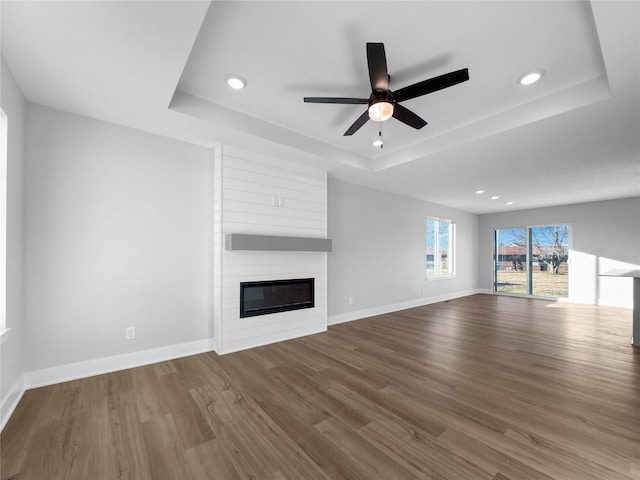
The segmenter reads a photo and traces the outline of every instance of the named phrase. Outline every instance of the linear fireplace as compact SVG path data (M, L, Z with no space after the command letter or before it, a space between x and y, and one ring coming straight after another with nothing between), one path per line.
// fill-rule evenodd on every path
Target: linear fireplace
M240 283L240 314L241 318L314 307L314 277L305 279L276 280Z

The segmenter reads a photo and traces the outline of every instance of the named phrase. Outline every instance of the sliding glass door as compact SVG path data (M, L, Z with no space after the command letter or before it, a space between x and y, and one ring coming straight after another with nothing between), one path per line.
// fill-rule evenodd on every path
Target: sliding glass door
M568 259L570 230L568 225L563 224L495 230L494 235L494 292L546 297L563 298L568 297L568 282L569 268Z
M568 284L569 266L568 262L569 244L569 225L552 225L534 227L530 228L530 243L532 251L531 270L531 294L538 296L567 298L568 294Z
M495 230L495 274L494 291L499 292L523 294L527 294L527 257L526 253L527 235L527 228L512 228L514 229Z

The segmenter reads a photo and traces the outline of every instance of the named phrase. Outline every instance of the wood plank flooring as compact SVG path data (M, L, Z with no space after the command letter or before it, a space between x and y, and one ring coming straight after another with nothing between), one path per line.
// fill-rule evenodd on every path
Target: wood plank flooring
M329 479L548 480L623 480L640 479L640 349L630 347L631 310L486 295L476 295L330 327L328 332L224 356L204 354L27 391L1 436L1 478L17 480L210 479L237 480Z

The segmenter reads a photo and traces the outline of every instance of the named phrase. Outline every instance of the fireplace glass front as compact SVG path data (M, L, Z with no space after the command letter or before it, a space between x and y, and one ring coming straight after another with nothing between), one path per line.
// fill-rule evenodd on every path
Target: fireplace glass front
M240 314L241 318L314 307L314 277L305 279L279 280L252 282L240 282Z

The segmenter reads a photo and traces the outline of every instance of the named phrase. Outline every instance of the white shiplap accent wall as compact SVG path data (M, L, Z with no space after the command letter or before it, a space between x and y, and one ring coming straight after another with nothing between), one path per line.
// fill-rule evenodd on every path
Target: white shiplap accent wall
M327 329L327 254L320 252L291 252L225 251L224 246L224 235L230 233L326 238L327 226L327 180L325 171L265 156L227 145L218 148L214 157L214 324L215 346L218 353L222 354L323 331ZM303 278L315 277L315 308L244 318L239 318L239 284L243 281L252 281ZM284 206L274 206L273 198L284 199Z

